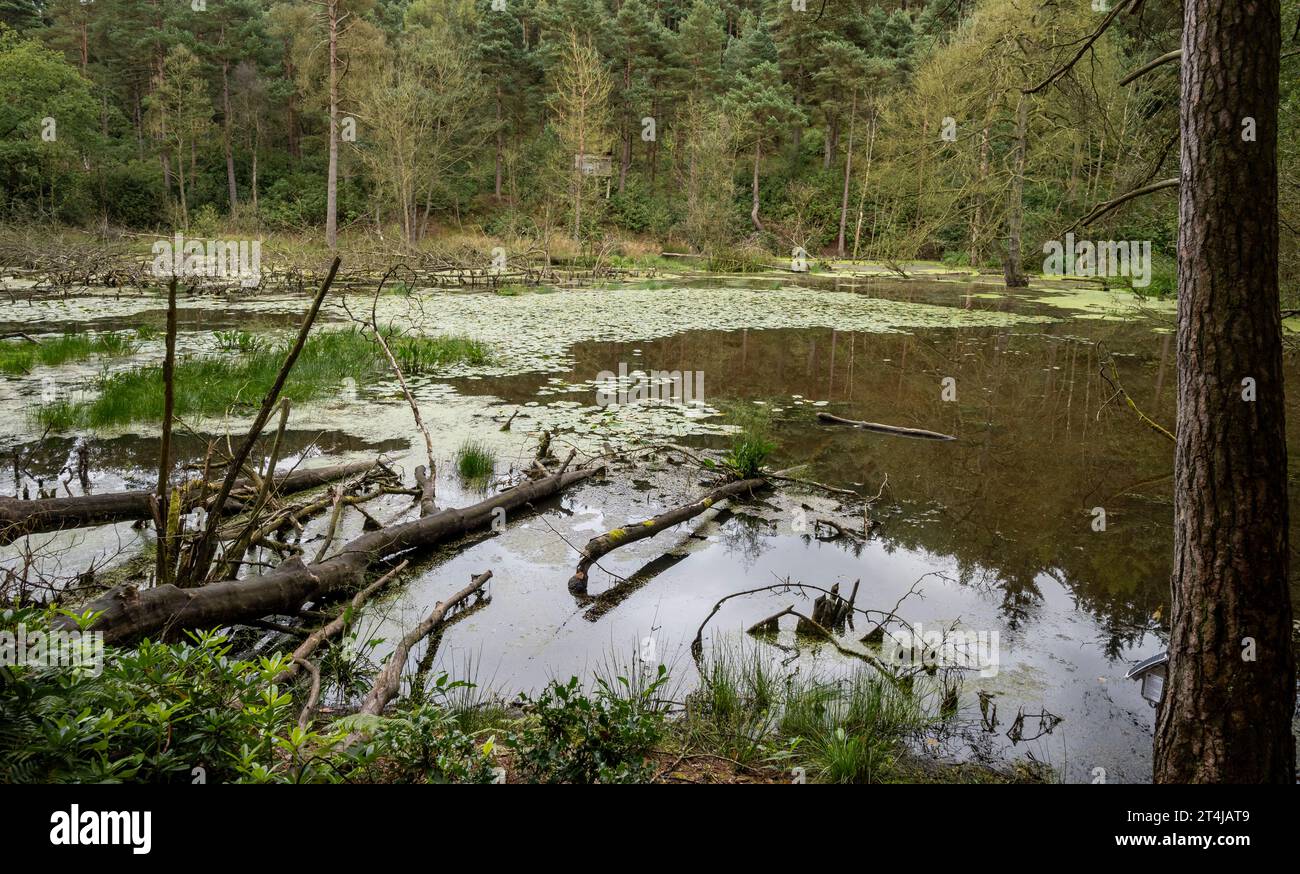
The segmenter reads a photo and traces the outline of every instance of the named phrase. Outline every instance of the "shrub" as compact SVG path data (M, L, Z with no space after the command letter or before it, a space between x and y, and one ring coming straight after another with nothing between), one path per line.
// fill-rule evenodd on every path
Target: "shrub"
M110 164L104 171L104 206L110 221L134 228L152 228L158 226L160 217L166 212L167 196L161 169L157 161L141 161L137 160L121 164Z
M297 710L290 690L273 682L289 661L282 655L251 660L232 659L229 640L219 632L190 633L188 642L173 645L146 641L133 650L107 650L102 673L96 676L85 670L17 666L0 668L0 782L109 782L190 783L200 772L206 782L326 782L340 779L332 769L304 754L306 747L330 744L338 738L297 728ZM38 611L27 609L0 613L0 626L45 627L45 619Z
M622 675L612 682L597 679L594 698L582 693L577 676L564 683L553 679L537 699L523 701L531 712L507 738L521 773L529 781L547 783L629 783L643 781L651 775L647 757L664 732L664 715L656 694L667 681L667 669L660 664L656 677L648 683L635 685Z

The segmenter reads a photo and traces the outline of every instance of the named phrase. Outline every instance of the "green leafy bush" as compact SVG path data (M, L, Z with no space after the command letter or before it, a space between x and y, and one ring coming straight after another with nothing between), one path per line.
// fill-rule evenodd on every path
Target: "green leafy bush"
M228 638L217 632L190 633L188 642L173 645L146 641L131 650L107 650L102 673L97 676L86 670L18 665L0 668L0 782L149 782L331 782L341 778L324 762L305 754L308 747L329 746L337 737L297 728L298 711L289 688L273 680L289 663L284 655L248 660L233 659ZM22 621L30 629L47 627L40 612L27 609L0 613L0 624L10 629Z
M655 677L647 683L634 683L622 675L610 682L598 678L593 697L583 693L576 676L565 683L553 679L536 699L523 699L531 714L507 738L524 779L545 783L629 783L643 781L651 775L647 757L664 732L664 713L656 695L667 681L667 670L661 664Z

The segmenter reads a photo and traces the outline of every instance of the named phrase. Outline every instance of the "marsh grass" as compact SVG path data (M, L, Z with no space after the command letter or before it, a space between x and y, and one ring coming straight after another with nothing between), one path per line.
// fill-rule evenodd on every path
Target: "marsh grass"
M457 470L464 479L472 483L485 483L495 471L495 456L491 449L480 441L467 440L458 447L455 458Z
M742 764L780 763L781 767L803 767L808 775L821 782L850 783L888 782L900 778L900 763L909 757L908 742L943 724L943 717L933 714L929 695L899 689L887 678L864 667L834 679L800 674L782 675L770 657L759 648L744 640L737 642L718 642L704 658L703 684L687 698L687 715L680 726L689 747L719 751Z
M266 337L244 330L231 330L227 331L214 331L213 335L219 349L228 352L235 352L245 355L252 355L267 348L268 342Z
M422 374L453 363L464 363L472 365L491 364L492 358L489 347L483 342L459 335L441 335L430 337L414 335L397 335L387 331L385 335L393 353L404 373L408 375Z
M125 333L107 333L92 335L77 333L68 333L56 338L46 339L36 344L25 340L10 340L0 341L0 373L15 375L28 373L35 365L57 366L73 361L83 360L96 355L106 357L124 357L134 354L139 348L135 338Z
M284 345L243 342L236 336L230 342L247 350L230 355L187 358L176 363L175 410L176 416L212 416L256 406L273 384L287 351ZM85 402L60 401L37 409L36 421L55 430L105 427L139 421L159 421L163 414L162 367L153 365L101 376L98 381L99 397ZM302 402L335 393L345 378L361 382L388 372L387 362L377 344L358 329L318 333L308 339L285 385L283 396ZM409 374L458 361L480 363L491 359L485 344L462 337L431 337L407 336L396 339L394 353Z
M737 405L728 412L728 419L741 429L735 436L725 458L725 463L738 478L745 479L758 476L775 446L771 438L771 413L769 407L753 405Z

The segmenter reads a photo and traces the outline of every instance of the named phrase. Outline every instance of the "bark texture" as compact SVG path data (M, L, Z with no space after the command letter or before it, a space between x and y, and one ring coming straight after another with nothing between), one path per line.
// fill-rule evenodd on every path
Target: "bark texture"
M152 518L151 499L157 499L154 490L134 491L70 497L27 500L0 497L0 545L29 534ZM300 469L274 479L274 488L282 494L315 488L332 481L364 472L374 466L374 461L362 461L317 468ZM198 506L202 494L195 483L184 489L188 500L183 510L187 512ZM240 501L228 500L226 506L227 512L237 512L245 508ZM252 480L241 480L236 482L235 490L254 487Z
M1277 137L1281 24L1278 0L1185 0L1184 12L1181 123L1182 138L1179 237L1178 405L1175 466L1175 534L1169 676L1156 727L1154 777L1157 782L1293 783L1294 777L1295 664L1291 641L1292 606L1289 591L1287 464L1278 284ZM1242 381L1254 380L1254 401Z
M369 566L379 559L411 549L431 547L492 524L495 509L512 510L549 497L597 472L589 467L522 484L470 507L445 510L431 516L367 533L343 545L333 557L308 565L294 558L270 572L254 578L214 583L186 590L169 584L142 591L130 586L115 589L84 608L102 613L88 630L104 632L105 643L116 645L132 642L147 635L170 637L185 629L206 628L254 619L271 614L293 614L307 601L344 587L360 585Z
M667 511L642 522L614 529L590 540L584 549L582 557L568 585L571 593L578 596L585 596L587 591L588 573L592 565L606 554L622 546L650 537L703 513L722 501L741 495L747 495L768 486L767 479L754 478L730 482L691 503Z

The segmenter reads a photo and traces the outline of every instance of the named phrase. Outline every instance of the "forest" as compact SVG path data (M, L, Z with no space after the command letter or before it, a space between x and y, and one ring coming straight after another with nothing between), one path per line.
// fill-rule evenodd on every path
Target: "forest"
M1041 263L1041 246L1116 197L1164 182L1166 189L1093 221L1100 238L1151 240L1156 257L1152 294L1173 292L1177 202L1166 181L1177 176L1178 77L1165 56L1181 32L1181 3L1152 1L1117 21L1068 75L1049 79L1103 16L1091 2L980 2L959 1L811 3L782 0L549 0L301 3L104 1L39 4L33 0L6 0L4 11L4 182L0 213L10 220L143 230L324 235L333 248L340 232L409 248L449 233L530 242L575 255L608 243L638 254L657 245L735 259L762 252L890 260L926 259L1017 276ZM1300 216L1297 93L1285 77L1280 118L1283 288L1294 295ZM574 154L598 156L610 163L609 175L574 175ZM45 118L58 119L56 139L38 137ZM1125 77L1162 58L1166 65L1127 83Z
M1300 0L0 0L0 499L0 783L1294 783L1299 578L1291 560L1300 343Z

